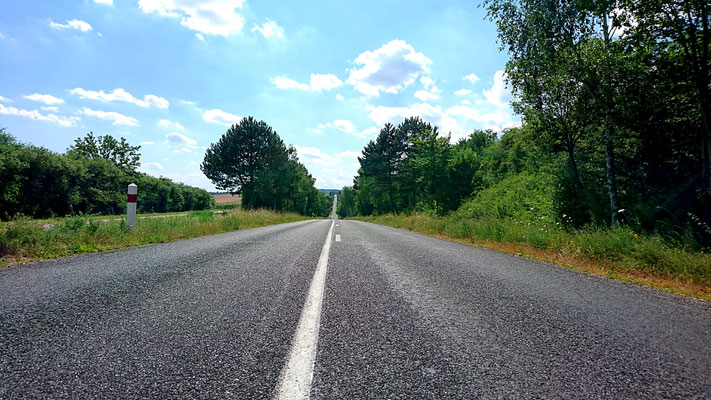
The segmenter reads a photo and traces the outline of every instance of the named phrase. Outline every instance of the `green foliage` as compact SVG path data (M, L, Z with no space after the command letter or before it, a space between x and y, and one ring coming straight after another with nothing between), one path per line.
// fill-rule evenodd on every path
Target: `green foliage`
M534 222L537 226L543 222L553 225L558 219L556 214L557 208L554 202L553 195L556 190L554 177L544 173L521 172L521 173L507 177L494 185L479 192L470 199L463 203L456 213L460 217L476 219L485 218L502 220L507 219L528 223Z
M204 173L219 189L241 194L243 208L268 208L280 211L296 212L311 216L327 216L330 211L330 197L318 191L314 186L315 180L298 160L294 147L286 147L277 133L263 121L258 121L251 117L245 117L239 123L231 126L218 142L212 144L206 152L201 168Z
M42 147L20 144L11 136L3 131L0 135L0 199L0 219L7 220L19 215L41 218L57 216L96 214L117 214L125 212L126 200L126 188L129 183L136 183L139 188L138 212L157 212L195 210L211 208L214 203L209 193L201 189L175 183L165 178L155 178L130 169L130 164L118 165L116 159L107 159L102 156L86 156L75 148L64 155L56 154ZM100 143L110 143L105 137ZM122 141L126 148L134 148Z
M264 210L234 210L227 213L217 214L208 211L194 211L184 216L139 219L135 230L126 231L124 219L101 220L87 217L72 217L50 223L23 218L0 224L0 266L6 265L15 261L49 259L74 254L101 251L151 243L158 243L253 227L303 220L301 216L291 213L277 213Z
M67 153L73 155L85 158L93 159L100 158L108 160L120 167L134 170L140 166L140 155L139 151L141 146L132 146L122 137L118 140L109 135L94 137L93 132L89 132L84 138L79 138L75 139L75 143L69 148Z

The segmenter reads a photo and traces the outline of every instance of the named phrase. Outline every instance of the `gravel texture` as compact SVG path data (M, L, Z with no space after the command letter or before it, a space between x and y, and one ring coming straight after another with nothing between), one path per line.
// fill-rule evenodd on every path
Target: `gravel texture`
M701 301L474 247L357 221L340 221L336 231L343 241L334 243L325 293L312 397L317 399L506 398L711 398L711 306Z
M711 304L676 295L466 245L357 221L339 221L334 233L340 235L341 241L332 241L312 388L313 399L576 398L711 398ZM209 398L272 399L331 220L320 220L270 226L181 241L4 268L0 272L0 399L35 398Z
M212 398L269 399L275 388L330 221L308 221L246 230L188 240L0 269L0 399L39 398Z

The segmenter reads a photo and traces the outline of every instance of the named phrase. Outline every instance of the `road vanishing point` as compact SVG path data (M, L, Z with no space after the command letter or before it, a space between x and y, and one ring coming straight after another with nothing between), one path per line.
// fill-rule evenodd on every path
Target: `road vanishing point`
M332 218L242 230L187 240L10 267L0 270L0 399L116 398L355 399L600 398L711 398L711 303L471 246L357 221Z

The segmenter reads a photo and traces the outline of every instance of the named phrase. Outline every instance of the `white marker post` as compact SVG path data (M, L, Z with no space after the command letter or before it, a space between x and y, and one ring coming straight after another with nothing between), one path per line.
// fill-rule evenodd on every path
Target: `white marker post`
M137 185L132 183L128 185L127 196L127 207L126 228L129 230L133 230L136 225L136 218L137 196Z

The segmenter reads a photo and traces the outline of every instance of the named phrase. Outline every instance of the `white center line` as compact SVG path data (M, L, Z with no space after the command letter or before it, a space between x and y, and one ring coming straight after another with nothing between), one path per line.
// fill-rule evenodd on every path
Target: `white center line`
M289 355L286 363L281 372L274 399L282 400L291 399L308 399L310 394L314 363L317 349L321 309L326 277L328 261L331 244L331 239L334 228L335 220L332 220L309 290L302 313L299 320L298 326L293 338Z
M341 242L341 235L337 234L336 235L336 240L334 241L338 242Z

